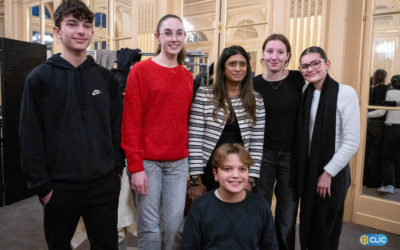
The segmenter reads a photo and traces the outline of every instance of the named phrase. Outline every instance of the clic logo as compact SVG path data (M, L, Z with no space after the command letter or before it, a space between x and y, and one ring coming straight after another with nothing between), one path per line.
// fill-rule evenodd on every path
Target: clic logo
M384 246L387 244L388 240L387 236L383 234L364 234L360 236L359 240L361 245L366 246Z

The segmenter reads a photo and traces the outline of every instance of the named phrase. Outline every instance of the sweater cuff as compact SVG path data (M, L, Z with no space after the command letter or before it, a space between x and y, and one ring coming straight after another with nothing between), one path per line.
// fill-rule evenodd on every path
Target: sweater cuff
M128 165L128 169L131 174L139 172L144 171L143 160L141 156L139 155L134 155L131 159L127 159Z
M342 167L336 164L331 160L324 168L324 170L328 173L333 177L335 177L344 167L344 166Z

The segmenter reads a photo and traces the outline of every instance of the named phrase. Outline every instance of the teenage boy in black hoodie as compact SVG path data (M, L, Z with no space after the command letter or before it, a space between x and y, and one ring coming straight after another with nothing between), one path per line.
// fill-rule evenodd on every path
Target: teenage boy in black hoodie
M93 36L93 14L84 3L78 0L64 0L56 10L54 16L55 21L54 34L62 43L62 53L54 55L44 63L33 70L27 77L21 106L20 132L21 154L21 165L29 188L33 189L44 206L44 232L49 249L71 249L70 244L79 219L82 215L92 249L118 249L117 224L117 211L120 186L120 176L124 163L120 143L120 127L122 107L122 100L119 85L109 71L95 63L92 57L85 55Z

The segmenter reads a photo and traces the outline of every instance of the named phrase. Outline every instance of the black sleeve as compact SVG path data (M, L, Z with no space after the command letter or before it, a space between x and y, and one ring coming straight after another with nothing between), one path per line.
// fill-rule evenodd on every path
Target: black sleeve
M118 83L115 78L111 75L110 85L111 83L110 94L110 115L112 139L113 148L114 152L115 164L115 169L118 174L121 175L123 170L125 166L125 157L121 147L121 130L122 108L122 95L121 90Z
M200 207L196 205L197 200L193 205L189 211L189 214L186 219L183 231L183 235L182 239L181 250L198 250L202 249L202 242L201 221L202 223L201 215L201 211Z
M265 250L279 250L276 235L275 228L272 215L270 208L266 205L264 220L264 229L260 244L260 249Z
M19 139L21 151L20 160L22 171L27 183L28 188L32 189L41 198L42 198L49 193L53 188L50 182L50 178L46 166L43 131L42 120L42 111L40 101L41 100L40 87L41 79L39 74L32 73L25 79L24 89L21 103L19 132Z
M380 106L384 106L395 107L397 106L397 102L395 101L382 101L382 104L381 102Z

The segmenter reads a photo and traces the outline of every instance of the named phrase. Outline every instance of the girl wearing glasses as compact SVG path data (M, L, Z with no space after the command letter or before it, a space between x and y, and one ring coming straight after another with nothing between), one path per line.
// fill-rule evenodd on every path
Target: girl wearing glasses
M200 196L207 190L208 191L216 188L220 185L214 179L211 160L216 149L221 145L225 143L241 143L249 152L252 158L256 162L250 167L249 174L249 183L245 183L246 189L251 190L254 186L254 178L259 178L259 171L262 155L262 150L264 131L264 122L265 117L264 106L262 99L257 93L253 92L253 87L251 83L251 68L248 54L241 46L232 46L224 49L218 61L215 84L212 86L201 86L196 93L191 110L189 126L189 161L190 165L189 170L191 178L191 186L189 193L192 200ZM232 186L238 185L233 182Z
M296 185L296 190L301 197L300 214L300 237L301 249L327 249L332 250L337 249L341 230L345 198L350 184L350 170L348 162L356 151L359 144L360 122L360 114L357 94L353 88L347 85L340 84L330 77L328 73L330 62L327 58L325 51L319 47L314 46L307 49L301 54L299 67L305 80L310 82L305 90L300 103L296 133L294 167L293 179Z
M289 184L291 163L291 155L297 110L304 84L304 80L299 71L294 71L285 69L291 58L291 47L287 38L280 34L271 34L264 42L262 47L263 55L262 62L266 67L266 71L253 79L255 90L259 92L263 97L266 113L266 118L264 140L263 157L261 167L261 175L257 185L257 192L260 194L271 204L272 196L275 188L275 195L277 200L275 214L275 225L280 249L295 249L295 228L298 204L298 200L293 189Z
M159 43L155 57L135 64L129 73L124 102L122 128L122 147L125 152L131 177L131 185L138 215L138 233L139 249L178 249L181 235L180 229L183 219L187 184L188 164L188 151L187 147L188 135L188 116L192 100L193 80L191 73L181 66L184 58L184 44L185 34L182 20L177 16L169 14L161 18L157 26L155 37Z

